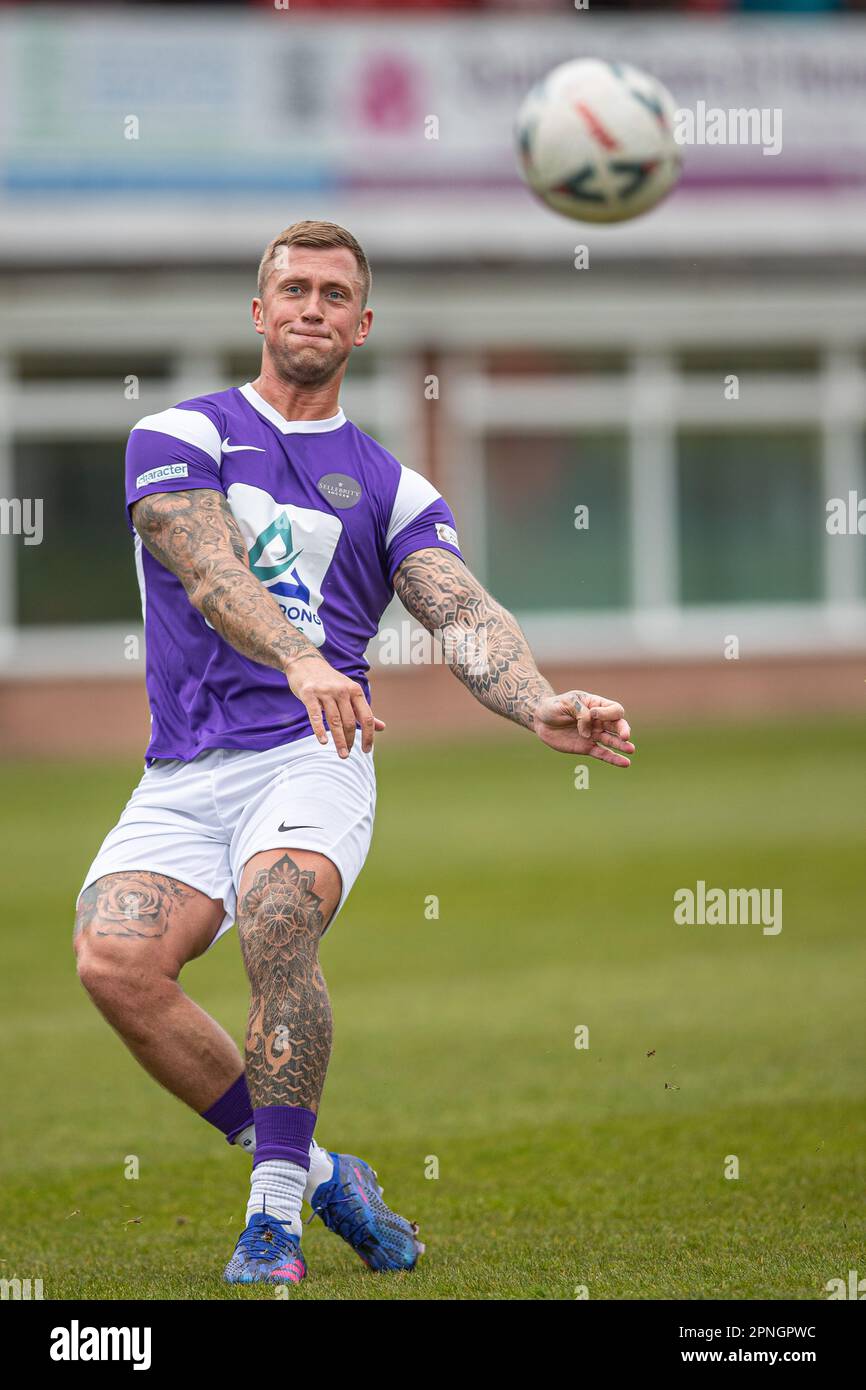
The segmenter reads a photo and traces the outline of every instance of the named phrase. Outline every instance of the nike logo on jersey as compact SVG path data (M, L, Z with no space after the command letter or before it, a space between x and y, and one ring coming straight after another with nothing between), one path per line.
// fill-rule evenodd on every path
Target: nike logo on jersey
M278 828L278 833L287 833L287 832L300 829L311 828L321 829L323 827L299 825L289 826L282 822Z
M221 448L222 452L232 452L245 451L266 452L263 448L255 446L238 445L234 446L230 445L228 441L228 436L222 441Z

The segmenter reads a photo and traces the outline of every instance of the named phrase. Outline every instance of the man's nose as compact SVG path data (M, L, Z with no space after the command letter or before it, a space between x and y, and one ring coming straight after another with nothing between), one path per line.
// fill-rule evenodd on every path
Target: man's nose
M324 318L320 305L319 296L317 292L313 292L304 309L302 315L303 318L315 317Z

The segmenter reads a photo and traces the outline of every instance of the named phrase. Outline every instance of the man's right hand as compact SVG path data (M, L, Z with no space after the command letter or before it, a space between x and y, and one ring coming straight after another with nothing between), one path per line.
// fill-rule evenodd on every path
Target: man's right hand
M356 723L361 725L363 751L372 751L374 732L385 728L384 723L373 716L360 684L334 669L286 615L267 588L251 573L244 538L224 494L212 489L200 488L147 495L133 504L130 516L143 543L157 560L180 579L191 603L221 637L246 658L283 672L293 693L303 702L319 742L328 743L322 715L327 719L339 756L347 757L354 742Z
M363 751L368 753L373 749L374 733L385 728L385 723L374 716L360 684L335 669L318 654L304 654L293 660L285 670L289 687L306 708L313 731L320 743L327 743L327 736L323 716L327 721L340 757L347 757L354 743L356 725L360 725Z

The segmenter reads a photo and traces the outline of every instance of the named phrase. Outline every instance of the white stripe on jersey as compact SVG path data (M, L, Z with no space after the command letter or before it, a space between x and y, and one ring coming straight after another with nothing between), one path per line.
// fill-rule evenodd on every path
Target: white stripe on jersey
M158 413L144 417L136 423L132 430L144 429L165 434L202 449L217 464L221 464L221 441L219 432L209 417L202 412L175 408L170 408Z
M134 533L134 543L135 565L139 588L143 622L146 622L146 586L143 566L142 547L142 541L139 534L136 530Z
M434 502L440 499L441 495L430 481L414 470L401 465L401 473L388 527L385 542L386 549L400 532L423 511Z

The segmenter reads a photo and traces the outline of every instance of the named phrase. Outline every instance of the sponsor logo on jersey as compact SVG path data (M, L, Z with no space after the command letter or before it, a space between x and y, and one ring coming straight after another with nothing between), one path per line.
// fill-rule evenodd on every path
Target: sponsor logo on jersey
M291 521L286 511L282 511L258 536L249 553L250 568L252 572L263 584L267 584L284 574L302 553L303 546L293 550ZM277 540L284 546L284 555L277 563L267 564L260 563L265 550Z
M322 646L326 635L319 608L323 601L322 587L342 530L342 522L330 510L305 508L277 500L264 489L238 482L230 485L227 492L229 504L241 529L247 547L251 572L268 589L290 621L316 646Z
M332 473L322 477L317 484L317 488L331 503L334 508L339 510L348 509L355 506L361 498L362 488L356 480L347 475L340 473Z
M436 532L439 539L456 547L460 546L459 545L456 529L445 523L438 522L434 524Z
M188 476L188 465L184 463L175 463L154 468L138 476L135 485L137 489L150 484L172 478Z

